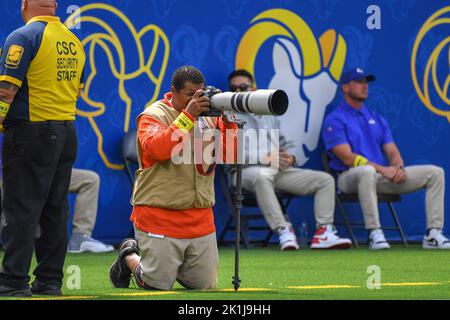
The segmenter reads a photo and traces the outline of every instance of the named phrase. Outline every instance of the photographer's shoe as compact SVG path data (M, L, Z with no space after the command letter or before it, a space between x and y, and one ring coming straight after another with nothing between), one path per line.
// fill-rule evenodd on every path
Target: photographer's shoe
M128 288L131 276L131 272L126 263L126 256L132 253L135 253L139 255L139 250L137 246L137 242L133 239L129 238L123 240L119 247L118 252L118 256L114 263L111 266L109 275L111 283L117 288Z
M31 286L31 290L32 294L36 295L57 296L62 296L62 291L60 286L59 285L55 285L43 283L38 281L39 280L35 280L32 284Z
M30 297L33 295L32 294L29 288L21 289L9 287L2 285L0 285L0 296L3 297Z

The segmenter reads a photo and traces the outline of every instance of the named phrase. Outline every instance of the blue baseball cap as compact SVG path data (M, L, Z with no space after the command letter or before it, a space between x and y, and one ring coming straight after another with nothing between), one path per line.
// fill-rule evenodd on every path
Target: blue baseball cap
M349 83L351 81L358 81L364 79L368 82L371 82L376 80L375 76L371 74L367 74L362 68L353 68L343 73L341 77L340 83L341 85Z

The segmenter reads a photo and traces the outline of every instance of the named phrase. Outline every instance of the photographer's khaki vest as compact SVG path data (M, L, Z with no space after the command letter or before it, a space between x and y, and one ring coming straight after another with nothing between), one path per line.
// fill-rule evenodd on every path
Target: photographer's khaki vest
M156 163L150 168L144 169L141 162L142 150L138 140L137 145L139 168L136 172L136 177L132 200L132 204L136 206L146 206L178 210L189 209L194 207L199 208L210 208L215 204L214 181L214 174L207 176L199 173L194 162L193 134L194 130L198 130L199 121L195 121L195 128L191 132L191 145L190 150L183 149L183 152L191 152L192 164L174 164L171 159L163 162ZM137 121L138 125L142 115L147 115L158 121L168 128L180 114L176 109L167 105L162 101L158 101L150 106L138 116ZM212 129L216 127L212 118L202 118L203 129L207 128Z

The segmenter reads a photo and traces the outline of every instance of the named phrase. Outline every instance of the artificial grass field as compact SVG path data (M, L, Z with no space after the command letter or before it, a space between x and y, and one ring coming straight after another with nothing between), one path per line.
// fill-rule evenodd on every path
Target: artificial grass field
M419 245L413 245L408 248L395 244L390 251L369 251L366 247L341 251L314 251L307 249L294 252L280 252L278 246L241 250L240 269L241 288L238 293L233 292L231 281L234 274L234 248L220 248L220 265L218 290L206 291L187 290L177 284L171 292L155 292L138 289L131 283L131 289L113 289L108 277L109 268L117 253L105 254L67 254L65 270L74 265L81 269L81 290L67 290L67 284L71 274L66 274L63 290L64 297L55 299L116 299L213 300L267 300L378 299L450 299L450 251L423 250ZM370 265L379 265L381 272L381 289L367 289L367 280L372 275L366 272ZM33 296L33 300L45 298ZM1 259L4 252L0 252Z

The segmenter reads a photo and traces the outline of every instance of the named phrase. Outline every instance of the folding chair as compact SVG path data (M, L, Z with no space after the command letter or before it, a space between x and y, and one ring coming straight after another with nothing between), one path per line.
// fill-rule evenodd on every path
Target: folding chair
M131 185L132 191L134 187L135 177L134 170L131 168L138 165L138 159L136 147L137 131L133 130L126 133L123 138L121 144L121 153L122 159L125 169L125 171L129 179ZM129 237L134 237L134 228L130 228Z
M349 194L341 192L336 186L336 200L343 222L335 222L335 225L345 225L351 237L355 247L359 247L358 242L353 232L353 229L365 229L365 226L364 222L360 222L350 221L343 207L343 203L359 203L359 199L358 194ZM409 247L404 233L400 223L395 209L393 203L397 202L401 202L401 198L399 195L389 194L377 194L378 203L388 203L389 210L395 223L395 226L389 227L380 227L384 230L391 230L398 231L405 247ZM338 173L331 169L329 163L330 159L326 150L322 153L322 163L325 171L334 176L337 183Z
M137 165L138 163L136 145L137 133L135 129L126 133L122 140L121 147L121 154L126 173L133 189L135 177L134 172L132 169L132 165Z
M240 236L244 248L249 248L256 244L262 245L263 247L267 246L273 235L273 231L266 222L264 217L261 212L256 214L252 214L241 212L241 225ZM231 181L231 173L225 169L223 165L218 165L216 171L216 175L218 178L224 197L229 209L229 216L220 234L218 241L219 245L234 242L234 240L227 240L226 237L229 232L235 232L235 220L233 208L235 189ZM293 197L293 195L284 192L276 191L276 194L286 220L289 220L287 213L287 209ZM257 208L258 206L255 194L247 190L243 189L243 193L244 199L242 203L243 207L250 207ZM266 236L261 239L251 239L250 234L253 231L266 232ZM259 221L258 225L254 224Z

